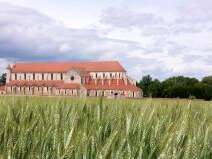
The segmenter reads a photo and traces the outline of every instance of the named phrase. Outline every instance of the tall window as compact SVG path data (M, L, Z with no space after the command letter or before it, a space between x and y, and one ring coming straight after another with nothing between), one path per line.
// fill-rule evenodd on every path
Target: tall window
M61 73L61 80L63 80L63 73Z
M53 80L53 72L51 75L51 80Z
M17 80L17 74L15 74L15 80Z
M42 72L42 80L44 80L44 74Z
M35 80L35 73L33 73L33 80Z
M24 73L24 80L26 80L26 73Z

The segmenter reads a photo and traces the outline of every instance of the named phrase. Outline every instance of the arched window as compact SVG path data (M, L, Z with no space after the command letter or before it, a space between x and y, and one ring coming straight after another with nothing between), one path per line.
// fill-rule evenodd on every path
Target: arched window
M75 81L73 80L75 79L74 76L72 76L70 77L71 81Z

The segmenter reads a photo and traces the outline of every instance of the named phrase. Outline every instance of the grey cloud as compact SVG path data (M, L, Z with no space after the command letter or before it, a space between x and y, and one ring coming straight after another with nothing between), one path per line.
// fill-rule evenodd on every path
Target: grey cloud
M15 6L3 3L0 3L0 58L12 58L24 60L49 60L86 59L96 59L106 56L103 54L109 54L113 55L117 52L126 52L140 46L135 42L119 40L106 38L102 36L100 31L93 29L81 29L67 28L62 24L34 10L17 6Z
M196 5L187 5L183 7L175 7L176 13L176 17L169 21L166 20L162 15L151 12L151 11L147 13L141 10L139 11L130 10L125 8L111 8L113 7L108 8L103 11L101 19L101 23L109 25L115 28L120 28L129 29L136 28L141 30L143 36L159 36L181 34L195 33L199 33L205 30L210 30L212 25L212 14L211 7L206 5L208 3L200 5L197 0L192 0L191 3Z
M184 62L188 63L192 63L197 60L202 60L202 56L198 55L184 55L183 58Z
M133 11L127 9L121 8L116 8L110 7L103 11L101 22L105 24L108 24L115 27L125 28L140 27L148 26L153 25L159 24L163 23L163 18L161 17L155 16L154 14L150 13L139 12Z

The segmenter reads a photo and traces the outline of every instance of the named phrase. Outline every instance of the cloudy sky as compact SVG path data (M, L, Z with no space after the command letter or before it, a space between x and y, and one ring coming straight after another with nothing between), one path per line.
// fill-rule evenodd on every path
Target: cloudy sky
M84 60L119 60L126 68L131 76L138 80L142 75L150 74L156 78L163 79L175 75L179 75L194 76L198 78L212 74L212 0L206 0L124 0L59 0L0 0L0 72L4 71L7 64L13 62L21 61Z

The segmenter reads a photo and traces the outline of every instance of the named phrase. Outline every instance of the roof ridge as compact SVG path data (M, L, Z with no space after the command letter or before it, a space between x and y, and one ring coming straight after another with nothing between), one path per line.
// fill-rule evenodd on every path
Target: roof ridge
M89 72L126 72L126 71L122 65L117 61L113 60L114 61L68 61L64 62L60 61L52 62L54 61L48 62L30 62L16 63L13 65L12 72L46 72L66 72L72 68L78 69L81 70L83 69Z
M81 60L73 61L69 60L71 61L39 61L25 62L26 61L20 62L22 61L14 63L15 65L18 64L63 64L78 63L103 63L116 62L120 64L118 60L105 60L101 61L99 60L95 61L91 60Z

